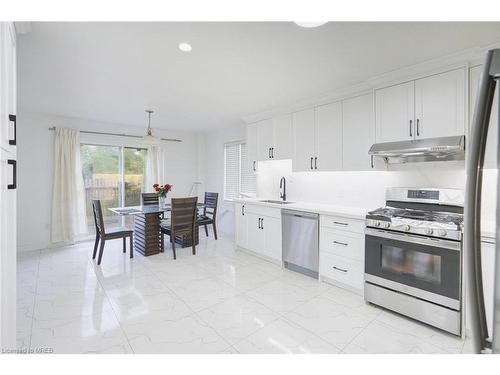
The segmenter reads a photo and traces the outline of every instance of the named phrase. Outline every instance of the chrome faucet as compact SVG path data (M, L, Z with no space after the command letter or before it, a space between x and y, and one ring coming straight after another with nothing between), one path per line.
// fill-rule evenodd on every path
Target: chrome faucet
M282 193L280 190L280 199L281 197L283 201L286 201L286 181L285 177L282 177L280 181L280 189L282 189Z

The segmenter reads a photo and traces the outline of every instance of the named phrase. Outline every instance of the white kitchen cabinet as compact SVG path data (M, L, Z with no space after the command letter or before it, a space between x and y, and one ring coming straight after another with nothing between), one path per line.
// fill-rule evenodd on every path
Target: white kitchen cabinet
M320 279L351 290L362 295L364 275L364 249L365 245L364 236L364 220L338 216L324 215L320 215L319 256L319 267Z
M490 119L490 125L488 130L488 134L485 154L484 163L484 168L489 168L496 169L497 167L498 134L498 95L499 89L497 84L495 92ZM470 124L472 124L480 77L482 73L483 66L477 66L470 69L469 81L470 97L469 108L470 120ZM470 136L470 127L467 132Z
M264 254L265 238L265 234L260 225L261 221L261 216L254 213L249 212L245 214L247 217L246 223L247 227L247 246L246 248L257 254Z
M368 154L369 149L375 142L375 132L373 108L373 93L364 95L342 101L342 112L343 116L342 127L342 169L347 171L364 170L369 170L373 169L372 160Z
M274 136L273 119L266 119L256 123L257 129L258 158L259 161L268 160L272 158L271 154L272 148L274 144Z
M465 68L458 69L434 75L388 87L375 90L375 119L376 143L461 135L465 133Z
M14 134L13 122L9 120L9 115L15 114L16 108L16 76L15 63L16 59L15 36L14 24L10 22L0 22L0 138L0 348L15 348L16 342L16 256L17 252L16 231L16 145L11 142L15 139Z
M247 217L245 213L245 205L242 203L235 203L235 241L237 246L245 248L247 247L247 239L248 237L247 233L248 229L247 226Z
M293 113L292 117L293 133L293 171L310 171L314 169L315 145L315 141L316 137L315 132L315 115L314 108L309 109Z
M291 159L293 154L292 119L292 114L287 114L273 118L273 127L274 133L273 138L274 140L272 148L272 159Z
M263 217L262 224L263 230L265 234L264 255L267 257L281 262L282 258L282 252L281 219L270 217Z
M459 69L423 78L415 81L415 135L416 139L420 139L460 135L465 134L465 69Z
M375 100L376 108L375 112L376 134L376 140L378 143L383 142L388 142L406 140L410 140L414 138L413 122L414 120L414 82L411 81L381 89L375 91Z
M329 171L342 169L342 106L341 102L335 102L315 108L315 155L314 166L315 170L322 170Z
M243 204L238 203L235 207L236 213L236 227L235 229L237 242L239 247L249 250L255 254L274 261L281 263L282 259L281 217L281 209L245 203Z
M255 172L257 171L259 158L258 157L258 141L257 137L258 137L257 131L258 129L257 124L249 124L246 128L246 135L247 153L247 157L248 167L251 171Z

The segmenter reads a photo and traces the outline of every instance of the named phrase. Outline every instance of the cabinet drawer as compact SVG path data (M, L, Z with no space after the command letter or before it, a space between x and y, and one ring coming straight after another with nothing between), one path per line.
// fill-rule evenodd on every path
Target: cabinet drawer
M362 262L364 259L364 235L345 231L340 231L325 227L320 229L320 251L328 253L332 255L336 255Z
M281 218L281 209L279 208L269 207L258 205L245 203L245 212L252 213L260 216L264 216L276 218Z
M364 273L362 262L351 260L326 253L320 253L320 275L341 283L352 287L356 289L363 289Z
M320 225L324 227L332 228L340 230L348 231L358 233L364 233L365 224L364 220L354 219L337 216L320 215Z

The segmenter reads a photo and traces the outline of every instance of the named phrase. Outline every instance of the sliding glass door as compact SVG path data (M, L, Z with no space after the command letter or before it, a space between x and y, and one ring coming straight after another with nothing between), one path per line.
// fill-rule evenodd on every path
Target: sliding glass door
M144 187L144 172L146 160L146 150L127 147L81 144L81 158L85 190L86 194L87 218L90 233L95 233L94 220L92 210L92 199L100 199L106 228L110 228L132 224L132 219L118 216L107 209L113 207L140 205L141 194Z

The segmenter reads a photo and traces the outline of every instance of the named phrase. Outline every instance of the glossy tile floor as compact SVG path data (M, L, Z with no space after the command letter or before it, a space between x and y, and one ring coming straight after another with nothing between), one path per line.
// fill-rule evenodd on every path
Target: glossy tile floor
M18 261L18 348L53 348L54 353L461 353L467 345L458 338L376 307L365 304L361 297L341 289L289 271L241 251L235 251L232 241L225 239L202 238L194 257L188 249L180 249L175 262L169 249L163 254L147 257L138 254L131 260L121 252L121 240L107 242L102 264L99 268L91 258L92 241L68 247L20 254Z

